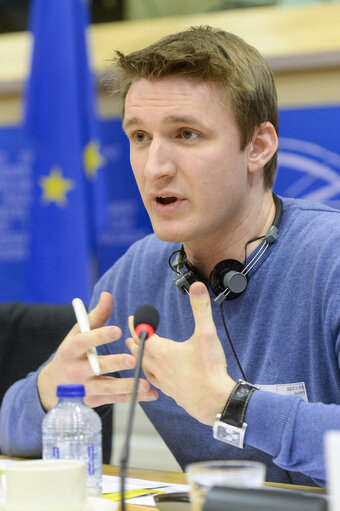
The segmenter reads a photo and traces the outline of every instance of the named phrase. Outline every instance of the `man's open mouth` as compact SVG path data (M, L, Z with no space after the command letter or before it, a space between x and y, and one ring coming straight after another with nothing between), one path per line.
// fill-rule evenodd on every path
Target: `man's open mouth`
M177 198L172 196L168 196L164 197L157 197L157 202L159 202L161 204L165 205L173 203L177 201Z

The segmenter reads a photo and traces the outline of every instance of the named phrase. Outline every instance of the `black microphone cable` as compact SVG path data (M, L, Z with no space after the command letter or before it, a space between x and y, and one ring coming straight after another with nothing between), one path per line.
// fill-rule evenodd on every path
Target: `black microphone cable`
M143 305L138 308L134 316L134 325L135 331L139 337L140 343L134 377L134 381L132 394L131 398L124 446L123 447L120 460L120 478L121 500L121 511L125 511L125 484L127 464L129 456L130 441L132 430L136 401L138 387L145 341L153 334L157 328L159 321L159 313L152 305Z

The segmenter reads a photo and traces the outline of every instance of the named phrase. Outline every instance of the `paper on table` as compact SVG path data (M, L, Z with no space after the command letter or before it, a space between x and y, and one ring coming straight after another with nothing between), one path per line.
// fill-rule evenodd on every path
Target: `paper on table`
M184 484L175 484L158 481L131 478L127 478L125 488L127 496L134 495L129 498L126 498L126 502L132 503L136 505L151 506L155 507L154 497L150 493L156 494L157 493L182 492L189 492L189 486ZM112 476L104 475L103 478L103 497L115 500L120 500L120 476Z

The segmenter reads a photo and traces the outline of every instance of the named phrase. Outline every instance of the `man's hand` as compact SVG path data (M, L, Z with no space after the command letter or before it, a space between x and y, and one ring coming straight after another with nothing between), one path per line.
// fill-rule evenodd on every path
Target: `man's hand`
M212 316L210 299L209 294L204 284L196 281L190 288L190 300L195 322L195 332L186 342L177 342L154 335L145 343L143 359L143 369L147 378L153 385L172 398L191 415L201 422L210 425L214 423L217 413L221 412L235 384L227 372L227 365L224 352L216 331ZM132 354L137 357L139 346L139 341L133 330L133 317L129 317L129 326L133 338L127 339L126 343Z
M92 310L89 316L91 332L80 333L78 323L74 326L60 345L51 361L41 370L38 376L38 390L41 402L46 411L57 404L56 387L60 384L84 384L86 393L85 403L93 407L105 404L129 401L132 393L133 383L133 378L115 378L107 376L95 376L87 358L87 351L92 347L118 340L121 336L121 330L116 326L102 326L111 315L113 304L112 294L103 292L96 308ZM116 354L98 357L101 374L109 373L134 368L136 361L134 356L127 354ZM139 391L136 399L144 401L153 400L158 397L157 391L150 389L149 383L145 380L140 380Z

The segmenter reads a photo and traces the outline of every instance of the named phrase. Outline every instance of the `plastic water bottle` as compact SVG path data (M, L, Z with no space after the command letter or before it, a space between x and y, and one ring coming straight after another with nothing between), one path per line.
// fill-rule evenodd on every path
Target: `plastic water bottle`
M102 493L102 449L101 420L97 413L84 403L85 389L83 385L58 385L57 390L58 404L46 414L42 426L43 452L43 459L66 459L75 458L84 460L87 466L87 494L93 496L100 496Z

